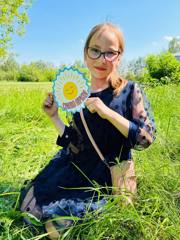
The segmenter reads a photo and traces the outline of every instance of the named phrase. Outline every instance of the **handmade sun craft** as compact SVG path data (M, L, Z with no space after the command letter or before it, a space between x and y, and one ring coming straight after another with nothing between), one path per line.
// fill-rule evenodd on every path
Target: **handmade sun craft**
M80 110L85 107L85 102L88 97L89 97L90 93L90 89L88 84L88 80L85 78L84 74L77 69L76 69L72 67L65 67L62 69L60 69L56 77L56 78L53 82L53 94L56 102L58 106L59 107L68 112L73 112L73 113L82 111Z

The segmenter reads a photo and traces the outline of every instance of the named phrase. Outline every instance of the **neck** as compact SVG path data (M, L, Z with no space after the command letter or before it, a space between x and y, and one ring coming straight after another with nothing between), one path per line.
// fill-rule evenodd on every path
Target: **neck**
M103 90L108 87L109 87L110 83L109 82L109 78L92 78L91 81L91 92L95 91L99 91Z

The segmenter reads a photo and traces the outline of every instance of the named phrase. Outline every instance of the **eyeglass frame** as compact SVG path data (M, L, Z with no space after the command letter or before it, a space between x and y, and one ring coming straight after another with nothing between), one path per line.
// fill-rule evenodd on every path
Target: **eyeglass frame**
M111 49L110 51L107 51L103 52L98 49L99 48L91 47L87 47L87 51L86 51L89 58L93 60L99 59L103 54L104 59L107 61L112 62L116 60L119 56L121 53L121 51L117 51L113 50L112 51L113 52L118 53L117 57L111 61L107 59L106 59L105 55L107 52L111 52ZM100 55L96 58L94 58L90 57L88 53L88 49L93 49L93 48L99 51Z

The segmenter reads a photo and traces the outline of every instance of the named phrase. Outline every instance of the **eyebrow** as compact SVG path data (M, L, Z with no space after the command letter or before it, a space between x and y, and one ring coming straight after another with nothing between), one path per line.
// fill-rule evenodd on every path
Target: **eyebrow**
M99 49L102 48L100 46L95 44L96 45L93 45L91 46ZM119 51L112 48L110 48L106 51Z

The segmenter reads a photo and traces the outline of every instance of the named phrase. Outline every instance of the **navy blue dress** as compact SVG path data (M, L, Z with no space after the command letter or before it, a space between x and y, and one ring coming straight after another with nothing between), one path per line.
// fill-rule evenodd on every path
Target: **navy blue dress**
M78 112L73 115L73 119L68 127L66 125L63 135L58 137L56 143L63 148L54 156L50 162L39 174L34 180L34 190L38 205L44 208L46 213L53 212L63 215L60 209L67 209L67 206L73 205L70 212L78 216L77 206L82 210L87 199L93 199L93 203L97 201L98 193L93 189L96 183L101 187L105 187L100 191L104 194L111 193L107 186L112 187L110 171L107 164L110 166L115 165L118 157L119 161L132 159L131 152L132 148L140 150L148 147L154 140L156 131L151 109L148 101L142 87L133 81L129 81L123 88L119 95L114 96L112 87L111 86L99 92L91 93L90 97L98 97L110 108L129 120L129 131L127 139L107 120L102 118L96 113L91 113L87 108L83 109L85 119L92 135L95 141L106 159L106 164L101 160L96 152L89 139L82 123ZM64 211L67 215L71 213ZM57 205L60 206L57 212ZM95 209L98 206L94 205Z

